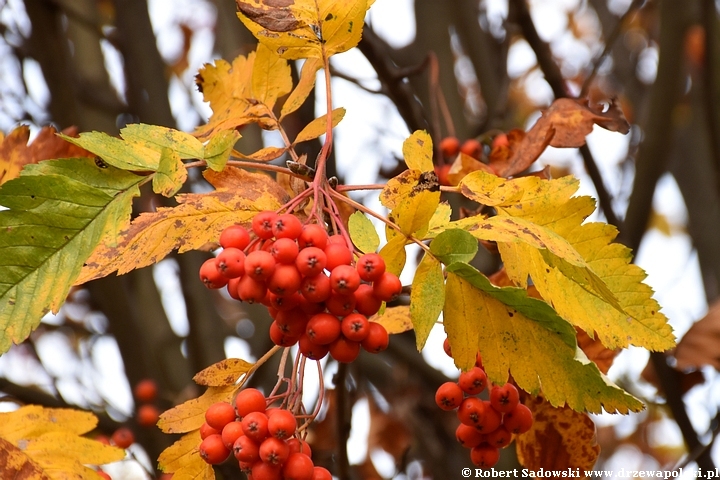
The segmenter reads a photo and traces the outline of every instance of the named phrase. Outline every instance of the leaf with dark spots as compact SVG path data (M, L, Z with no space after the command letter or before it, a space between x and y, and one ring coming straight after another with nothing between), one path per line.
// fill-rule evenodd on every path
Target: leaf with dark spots
M245 15L251 20L272 32L287 32L298 29L303 24L293 14L287 6L295 2L274 2L270 0L264 0L265 8L252 6L246 3L240 1L236 2L239 11ZM287 5L270 5L284 3Z

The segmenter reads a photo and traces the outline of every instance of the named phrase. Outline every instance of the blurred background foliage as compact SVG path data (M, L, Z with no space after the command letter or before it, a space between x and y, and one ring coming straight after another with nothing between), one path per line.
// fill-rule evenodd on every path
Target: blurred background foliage
M529 127L554 97L588 97L593 104L617 100L633 127L627 136L595 132L581 150L551 150L540 160L555 176L572 173L583 179L583 191L599 199L599 217L621 228L620 240L637 252L680 339L691 329L676 357L635 351L618 357L610 376L648 403L648 411L626 418L596 417L601 457L596 469L653 469L695 464L712 469L719 388L713 365L718 365L720 314L711 312L696 326L720 292L720 176L720 33L717 1L709 0L414 0L376 0L359 48L333 59L335 103L351 112L340 126L330 172L351 183L382 182L403 169L399 153L402 138L415 129L428 129L436 142L448 135L489 143L498 132ZM102 131L115 134L127 123L142 122L193 131L210 113L193 83L200 65L218 58L230 60L253 49L256 41L237 20L232 0L0 0L0 130L8 133L19 124ZM101 413L99 432L108 434L125 422L135 429L139 444L117 478L154 476L155 457L173 440L153 429L138 427L130 387L146 377L159 383L161 410L199 394L191 375L226 356L260 357L270 346L267 314L261 309L237 303L201 285L196 272L209 253L195 252L167 259L153 267L95 281L74 290L58 315L49 315L30 339L0 358L0 398L9 409L13 402L88 408ZM441 352L442 333L433 336L425 354L416 353L411 333L394 337L389 350L380 356L363 355L348 368L328 369L326 385L338 385L311 437L316 463L326 465L340 478L444 478L470 464L468 453L454 441L455 417L434 407L434 389L456 373ZM250 125L236 148L249 153L278 139ZM290 138L321 111L313 98L286 122ZM167 201L146 192L134 207L137 214ZM251 380L256 385L273 385L276 371L268 365ZM488 274L498 268L497 259L489 254L478 265ZM510 448L498 468L517 466ZM319 143L302 144L311 159L319 151ZM200 192L207 187L198 176L187 187ZM218 469L223 478L235 478L237 472L226 466ZM376 199L359 198L378 208Z

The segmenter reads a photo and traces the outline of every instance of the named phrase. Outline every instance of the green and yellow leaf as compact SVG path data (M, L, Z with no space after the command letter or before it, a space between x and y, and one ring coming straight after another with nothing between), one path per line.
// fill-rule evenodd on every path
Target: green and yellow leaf
M157 172L153 176L152 181L153 191L167 197L172 197L180 190L187 178L187 171L182 162L178 154L169 148L163 147Z
M372 222L361 212L357 211L350 215L348 222L348 228L350 236L354 244L361 252L366 253L375 252L379 246L380 242L379 236Z
M642 409L642 403L609 381L575 344L574 329L548 306L542 307L539 300L520 296L518 289L497 288L491 285L484 276L468 265L456 263L448 267L444 313L444 324L456 363L460 368L467 369L474 364L476 352L481 352L485 369L491 382L504 384L511 374L518 386L534 395L542 393L553 406L566 404L574 410L600 413L603 409L609 413L635 411Z
M445 297L445 289L442 265L434 256L425 254L417 267L413 280L410 298L410 314L416 337L417 350L422 350L433 327L443 309Z
M435 171L432 160L433 154L433 146L431 137L427 132L418 130L405 140L402 150L405 161L409 169L418 170L422 172Z
M478 242L472 235L465 231L460 229L450 229L444 231L436 236L429 246L431 253L443 263L447 265L457 262L468 263L474 258L478 250Z
M236 130L222 130L212 135L209 141L205 146L204 151L204 157L210 169L219 172L224 169L233 150L234 145L241 136Z
M204 147L202 143L192 135L188 133L165 127L145 124L129 124L121 130L121 136L127 141L129 140L141 144L150 149L161 152L165 148L172 150L182 159L199 159L204 158Z
M113 168L99 168L91 159L48 160L39 164L26 166L21 176L4 184L0 190L0 204L8 208L0 212L0 290L0 353L7 351L11 344L22 342L38 324L43 315L50 309L57 313L69 290L80 274L83 263L103 240L112 241L129 222L133 197L139 195L138 185L144 178Z
M387 271L397 275L401 273L404 267L406 260L406 250L405 252L406 238L403 236L395 236L384 245L379 252L379 254L385 262Z

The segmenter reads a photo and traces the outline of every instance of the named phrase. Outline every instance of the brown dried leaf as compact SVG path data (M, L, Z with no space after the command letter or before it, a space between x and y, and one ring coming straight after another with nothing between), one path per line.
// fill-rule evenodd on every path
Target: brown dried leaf
M410 447L413 439L411 433L404 422L399 418L392 415L392 410L389 412L384 412L376 403L371 396L368 397L370 413L370 425L368 437L368 453L379 448L390 454L395 461L396 466L400 466L407 451Z
M524 434L516 436L517 455L520 462L523 466L531 470L536 471L540 469L555 471L560 471L570 469L574 472L579 469L581 478L585 476L583 471L592 469L599 455L600 447L597 443L595 426L588 414L576 412L568 407L554 407L542 397L533 397L527 396L523 401L532 411L534 420L531 430Z
M4 439L0 438L0 478L7 479L22 479L45 480L50 480L50 477L44 472L42 468L29 457L19 448Z
M32 143L28 145L30 130L28 126L23 125L15 129L4 138L0 135L0 185L18 176L25 165L39 162L43 160L78 157L95 157L95 155L81 148L64 141L56 135L57 131L54 127L50 126L42 128ZM67 127L62 133L69 136L77 136L77 127Z
M236 1L237 9L251 20L272 32L286 32L295 30L304 24L296 18L289 6L295 4L294 0L262 0L261 2L255 1L259 6L255 6L243 1Z
M216 363L202 370L193 377L193 380L200 385L221 387L226 386L235 385L238 379L246 375L255 364L250 363L238 358L229 358Z
M510 144L511 155L507 159L492 162L492 167L498 176L507 177L520 173L530 166L548 146L563 148L572 147L579 147L585 144L585 138L596 125L611 131L616 131L624 134L629 131L629 125L617 104L613 101L605 112L588 105L588 100L578 100L566 98L562 98L554 101L522 139L516 147Z
M703 373L700 369L688 372L679 372L680 378L680 389L683 394L690 390L694 386L705 383L705 378ZM652 361L650 359L641 373L641 378L656 388L660 395L664 395L665 393Z
M589 336L586 332L576 327L578 346L583 350L587 357L595 363L603 374L607 374L607 373L613 362L615 357L620 351L620 349L611 350L602 344L597 337L594 339Z
M447 176L448 180L451 185L456 185L468 174L478 170L483 170L489 173L492 173L492 169L487 165L468 155L461 152L454 161L449 170Z
M675 357L677 361L676 368L680 370L691 369L697 369L705 365L713 366L716 370L720 370L720 300L716 300L711 305L706 315L692 326L679 342L675 351Z

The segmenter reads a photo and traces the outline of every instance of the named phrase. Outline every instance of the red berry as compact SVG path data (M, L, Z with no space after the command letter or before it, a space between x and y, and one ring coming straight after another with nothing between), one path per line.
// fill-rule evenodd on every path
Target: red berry
M340 317L351 314L355 308L356 301L354 295L350 294L341 294L334 291L326 301L325 305L328 311L334 315Z
M303 334L299 339L298 343L298 347L301 353L311 360L319 360L323 358L328 354L329 350L329 345L318 345L314 343L310 336Z
M398 277L390 272L385 272L380 278L373 283L373 292L376 297L383 301L389 302L396 298L402 291L402 285Z
M341 330L341 323L335 316L325 313L320 313L315 315L309 320L305 331L312 341L314 343L318 345L327 345L333 342L340 336Z
M463 392L457 384L453 382L445 382L436 391L435 398L436 404L443 410L450 411L458 408L463 400Z
M247 436L243 435L239 436L233 445L233 454L238 461L245 462L253 462L259 459L259 445Z
M221 437L227 449L232 449L235 442L240 436L244 435L241 422L236 420L229 423L224 427L221 433Z
M154 380L150 379L143 379L136 384L133 391L135 397L138 401L146 403L150 403L154 402L157 396L158 390L157 384Z
M336 292L342 294L349 294L354 292L359 287L361 280L358 271L353 267L349 265L339 265L332 270L329 277L332 289Z
M309 456L303 453L292 453L288 458L283 467L283 480L312 480L314 466L313 462Z
M512 439L512 433L503 426L502 425L492 432L488 433L486 441L492 446L499 448L503 448L507 446L511 443Z
M268 428L268 418L266 414L262 412L251 412L244 416L241 422L243 433L249 438L257 443L261 442L268 437L269 433Z
M326 266L327 262L327 256L324 251L316 247L307 247L300 251L296 259L296 267L301 274L307 277L315 276L322 273Z
M445 354L451 358L453 357L452 354L451 349L448 338L446 338L443 343L443 347Z
M245 275L257 281L267 281L272 275L276 267L276 263L271 253L262 250L250 252L246 257L244 266L245 270Z
M328 243L324 250L327 258L326 268L331 271L340 265L350 265L352 262L352 253L344 242L344 239L342 244L338 243Z
M245 271L244 267L246 255L242 250L236 248L228 247L223 250L215 259L215 264L218 271L225 277L229 279L241 277Z
M298 244L293 239L287 238L280 238L274 242L270 250L270 252L278 263L287 264L294 264L299 251Z
M285 439L290 437L295 434L296 426L296 420L294 414L287 410L278 410L269 417L268 424L268 429L270 435L280 439Z
M287 332L283 330L281 326L276 322L272 322L269 329L269 335L274 344L284 347L289 347L295 345L299 339L299 335L294 335Z
M516 387L509 383L507 383L501 387L497 386L493 386L490 391L490 402L493 408L499 412L507 413L515 409L515 408L519 403L519 393Z
M458 418L463 424L475 427L484 420L485 410L487 408L483 401L475 397L466 397L459 405L457 413Z
M252 466L251 474L247 478L254 480L282 480L282 470L280 465L275 465L267 463L263 461L257 461Z
M305 333L307 324L310 318L301 310L295 307L294 309L286 311L280 311L276 314L275 321L284 333L298 337L304 333Z
M323 250L326 247L328 239L328 235L325 229L321 226L317 224L309 224L304 226L302 231L298 239L298 243L301 248L312 247L316 247Z
M223 230L219 238L220 245L224 248L235 248L243 250L250 244L250 237L246 228L240 225L231 225Z
M135 440L134 435L131 430L125 427L121 427L114 431L111 437L111 442L119 448L126 449L133 444Z
M229 423L236 419L236 413L234 408L229 402L217 402L210 406L205 413L205 419L208 425L216 430L221 431Z
M302 281L300 289L302 295L308 302L317 303L323 302L329 298L332 292L329 278L323 273L316 274L318 275L306 277Z
M491 146L493 150L503 147L508 147L509 145L509 140L507 134L503 133L502 133L500 134L499 134L493 138Z
M267 287L265 282L256 280L247 275L242 276L237 285L236 296L242 300L242 301L253 304L254 303L262 303L267 294Z
M479 367L474 367L466 372L461 373L457 383L463 391L469 395L477 395L485 389L487 385L487 377L485 371Z
M442 139L439 144L439 147L444 158L450 158L454 157L458 154L460 146L460 142L457 138L453 136L449 136Z
M279 215L272 225L272 231L276 239L284 238L297 239L301 233L303 228L302 224L298 218L292 214L288 213Z
M385 273L386 265L383 258L378 253L371 253L360 256L356 263L356 267L361 279L370 282L377 280Z
M306 454L308 457L312 458L312 453L311 449L309 445L306 441L296 438L298 437L294 437L287 440L287 443L291 454L298 452Z
M482 145L477 139L472 138L465 141L460 148L460 151L465 154L479 160L481 156L482 152Z
M242 419L246 415L252 412L265 412L266 406L266 399L262 392L254 388L247 388L240 391L236 396L234 401L236 406L238 418Z
M487 434L493 432L499 428L502 423L502 414L498 412L490 406L490 401L483 401L484 409L483 407L484 414L474 426L481 432Z
M289 447L285 441L274 437L267 437L261 444L259 449L260 457L262 461L271 465L280 466L284 464L289 455Z
M137 413L137 421L139 425L147 428L155 426L159 419L160 412L156 406L148 404L144 404L139 406Z
M276 266L273 274L267 282L267 287L269 291L279 296L288 296L298 291L301 286L302 278L295 265L284 264L280 264Z
M389 341L389 335L384 326L376 322L369 322L368 330L368 335L361 343L362 347L367 351L371 353L378 353L383 351L388 347Z
M485 436L475 428L461 423L456 430L456 439L463 447L468 448L472 448L481 444Z
M370 331L368 319L364 315L357 313L353 313L343 318L341 325L341 331L344 337L352 341L361 342L366 339Z
M199 270L199 275L201 280L207 288L216 289L222 288L224 286L228 284L228 278L224 277L218 270L215 263L216 259L212 258L205 261L201 266Z
M382 304L381 300L374 296L372 286L367 284L361 284L353 294L356 300L355 309L360 313L368 317L372 316L378 312Z
M532 413L528 407L522 404L518 404L512 411L504 414L503 421L503 426L512 433L517 434L526 433L532 427L533 419Z
M257 214L252 221L252 228L257 237L264 239L269 239L273 237L273 225L278 217L277 213L270 211L265 211Z
M500 453L498 448L485 444L483 444L471 449L470 456L473 464L481 468L489 469L496 465L499 460Z
M216 434L220 434L222 432L221 431L213 428L208 425L206 421L201 426L199 430L201 436L201 440L206 438L210 435Z
M340 335L329 347L329 354L337 361L343 363L350 363L356 359L359 354L361 346L359 342L355 342L347 339Z
M318 466L315 466L313 470L313 475L310 480L332 480L332 476L331 474L326 468Z
M340 234L334 234L328 237L327 245L328 244L338 244L347 247L347 243L344 237Z

